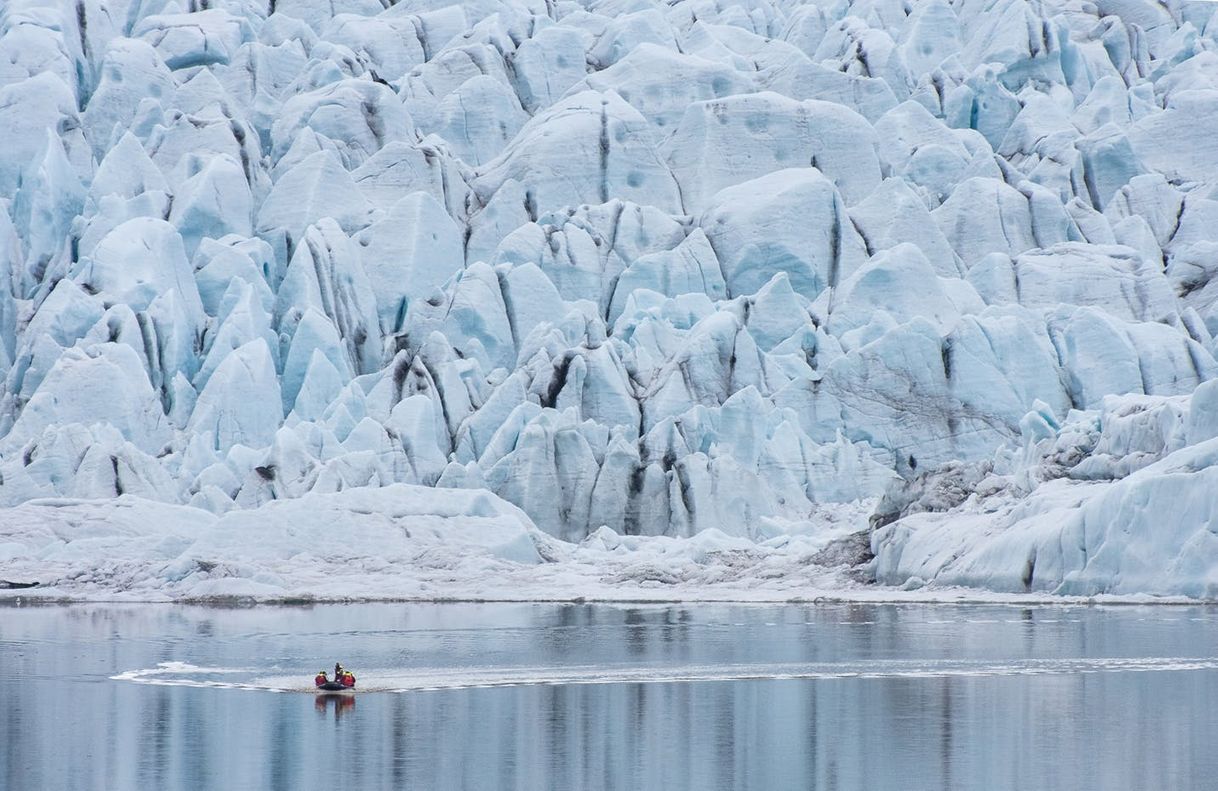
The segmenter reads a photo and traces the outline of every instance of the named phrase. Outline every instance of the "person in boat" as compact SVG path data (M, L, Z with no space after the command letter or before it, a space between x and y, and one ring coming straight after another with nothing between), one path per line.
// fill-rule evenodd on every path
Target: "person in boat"
M348 689L354 689L356 682L355 676L351 672L344 669L340 663L336 663L333 682L331 682L325 670L319 671L315 678L315 686L320 688L329 684L337 684Z

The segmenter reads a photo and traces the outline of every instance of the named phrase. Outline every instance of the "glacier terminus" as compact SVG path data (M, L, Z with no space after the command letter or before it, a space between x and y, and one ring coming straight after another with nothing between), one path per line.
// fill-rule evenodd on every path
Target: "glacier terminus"
M7 0L0 5L0 580L38 586L0 594L58 598L711 598L1018 596L1218 598L1218 3L1199 0Z

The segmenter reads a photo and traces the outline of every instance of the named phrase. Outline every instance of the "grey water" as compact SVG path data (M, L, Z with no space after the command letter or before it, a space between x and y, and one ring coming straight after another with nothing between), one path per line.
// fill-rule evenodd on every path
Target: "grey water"
M0 607L0 787L9 791L56 789L563 789L988 789L1202 789L1218 785L1218 609L1198 607L1043 607L918 605L744 605L359 604L330 606L225 608L170 605L89 605ZM313 674L339 660L356 673L360 691L349 697L318 697L310 689Z

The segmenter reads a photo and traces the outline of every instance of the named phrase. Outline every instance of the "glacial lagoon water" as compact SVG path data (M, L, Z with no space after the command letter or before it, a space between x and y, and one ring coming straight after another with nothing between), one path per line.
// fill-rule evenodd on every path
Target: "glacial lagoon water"
M359 604L330 606L225 608L157 605L89 605L0 607L0 787L13 791L61 789L325 789L901 789L1211 789L1218 780L1218 610L1204 607L1059 607L878 605L760 606L727 605ZM340 659L358 674L360 692L352 698L319 698L310 689L312 675Z

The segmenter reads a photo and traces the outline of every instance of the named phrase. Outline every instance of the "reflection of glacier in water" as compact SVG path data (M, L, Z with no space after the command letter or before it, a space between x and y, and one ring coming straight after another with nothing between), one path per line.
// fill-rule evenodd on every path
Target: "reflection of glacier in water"
M1208 703L1218 697L1218 610L1202 607L1050 607L889 605L671 606L381 604L239 608L124 606L20 607L1 610L0 665L14 671L0 677L6 709L0 732L0 753L7 789L90 788L184 791L283 788L306 791L353 788L661 790L835 788L844 791L1065 788L1100 791L1122 788L1205 788L1218 772L1218 724ZM357 673L360 691L344 699L313 694L312 675L337 660ZM334 761L335 754L359 756L355 762Z
M503 687L708 682L853 679L912 679L1218 670L1218 657L1132 657L1128 658L1068 658L1016 661L940 661L896 660L860 663L828 663L716 664L663 666L601 666L597 665L388 669L362 671L357 693L399 693ZM277 693L317 692L310 684L300 682L309 675L303 670L295 675L253 676L252 669L200 667L174 662L118 674L111 679L152 685L261 691Z

